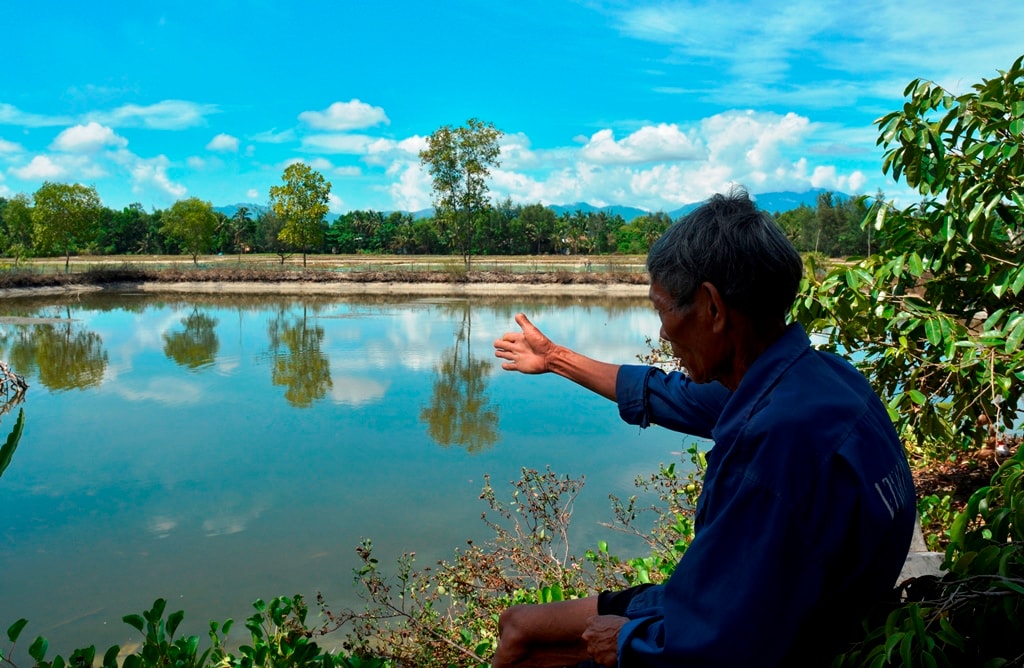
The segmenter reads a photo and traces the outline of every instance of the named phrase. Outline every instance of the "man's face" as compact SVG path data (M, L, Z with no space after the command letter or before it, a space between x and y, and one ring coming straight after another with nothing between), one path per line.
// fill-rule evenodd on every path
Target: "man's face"
M699 383L708 382L714 379L711 371L713 366L712 335L703 307L702 291L698 290L693 302L686 305L678 305L675 301L659 283L652 282L649 291L649 297L661 320L660 337L670 344L673 355L680 359L683 366L694 381Z

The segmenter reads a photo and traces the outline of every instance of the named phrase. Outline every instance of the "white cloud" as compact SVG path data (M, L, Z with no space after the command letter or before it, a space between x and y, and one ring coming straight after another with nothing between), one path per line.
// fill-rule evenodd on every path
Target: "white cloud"
M248 189L245 196L251 200L255 200L261 196L259 192L255 189Z
M679 160L698 160L704 157L704 150L700 143L693 135L682 132L676 124L662 124L655 126L646 126L619 141L615 140L613 132L607 129L595 133L581 151L582 157L589 161L601 164L630 164Z
M343 177L357 177L362 175L362 170L357 166L340 166L332 170L332 174Z
M366 135L354 134L320 134L304 137L301 141L303 148L329 153L352 154L361 155L366 153L370 145L377 141L375 138Z
M320 171L328 171L333 169L333 164L325 158L317 157L304 162L313 169Z
M295 134L294 130L290 129L279 132L276 132L276 128L253 135L250 139L255 142L263 143L276 144L291 142L295 140Z
M369 164L379 166L388 165L396 161L419 161L419 152L427 147L426 138L418 135L413 136L399 141L384 138L374 139L367 144L365 151L365 161Z
M73 122L69 117L63 116L47 116L23 112L10 104L0 103L0 124L13 125L27 127L45 127L67 125Z
M168 198L172 200L180 199L187 193L187 189L182 185L174 182L168 177L167 172L170 162L165 156L161 155L154 158L143 159L133 155L129 169L133 182L133 192L138 193L146 192L147 188L154 188Z
M526 168L537 165L537 154L532 150L529 138L522 132L504 135L499 142L502 166L508 168Z
M239 148L239 139L228 134L223 133L219 133L206 145L206 149L213 151L232 152L237 152Z
M187 166L191 168L196 170L200 170L204 169L207 165L207 161L201 157L197 156L191 156L186 159Z
M336 403L352 406L358 406L378 401L383 397L390 383L383 383L371 378L343 378L334 379L330 395L331 399Z
M690 129L667 124L644 126L624 139L616 140L611 130L604 129L581 141L583 147L530 152L528 138L522 137L511 142L518 157L514 160L503 160L503 167L492 171L492 193L498 200L508 196L520 203L566 204L583 200L595 205L626 204L650 210L669 210L703 199L738 182L748 186L754 193L781 190L802 191L814 186L856 194L868 181L861 171L843 172L836 166L808 167L806 156L814 147L807 144L812 139L845 146L841 157L852 152L858 137L844 135L841 130L812 123L801 115L732 110L697 121ZM414 193L409 180L401 191L393 187L392 192ZM547 165L543 170L533 170L531 160ZM423 193L429 193L429 180L423 179ZM559 160L565 166L551 169Z
M344 213L344 202L339 196L332 192L328 194L328 207L330 212L335 213Z
M61 178L67 173L66 169L47 156L35 156L28 165L21 168L11 169L10 172L17 177L24 180L35 180L39 179L43 180Z
M202 104L181 100L165 100L151 105L141 105L131 104L120 107L109 112L97 112L89 115L89 119L115 127L143 127L152 129L175 130L204 125L208 115L219 113L219 109L216 105Z
M353 98L350 102L336 102L332 104L324 111L306 111L299 114L298 118L311 127L320 130L345 131L370 127L381 124L389 124L390 121L382 108L369 105Z
M0 153L5 153L9 154L18 153L22 152L23 148L18 144L14 142L7 141L1 138L0 139Z
M429 174L423 170L419 162L408 162L396 166L397 180L393 181L388 190L397 209L408 211L416 211L428 208L432 205L431 193L432 185Z
M107 147L124 148L128 143L127 139L118 135L110 128L93 121L83 125L76 125L61 132L51 144L51 149L74 153L92 153Z

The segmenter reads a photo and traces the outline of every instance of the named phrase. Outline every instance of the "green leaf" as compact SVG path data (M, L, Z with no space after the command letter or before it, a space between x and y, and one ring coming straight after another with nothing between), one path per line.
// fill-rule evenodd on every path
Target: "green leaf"
M1023 288L1024 290L1024 266L1017 268L1013 275L1012 283L1010 289L1014 296L1018 296Z
M23 409L19 409L19 413L13 430L8 436L4 445L0 449L0 477L9 465L22 434L24 425L24 413Z
M1024 318L1021 318L1015 325L1007 336L1006 343L1004 349L1006 353L1011 354L1017 352L1024 337Z
M169 636L173 637L184 616L184 611L177 611L168 616L166 627Z
M118 656L120 652L120 646L116 645L112 645L105 653L103 659L103 668L117 668L118 664Z
M913 645L914 635L911 633L906 633L903 637L900 643L900 656L903 666L913 666L912 660L913 656ZM912 610L911 615L917 614Z
M938 321L934 318L930 318L924 321L926 335L929 342L935 346L939 346L942 341L942 336L941 327Z
M903 632L899 632L888 635L885 645L885 662L891 662L892 657L892 653L896 646L899 645L903 638L906 634Z
M44 659L48 648L48 641L40 635L29 647L28 652L30 657L41 663Z
M920 391L915 389L911 389L908 393L912 402L917 405L922 406L927 403L927 399L925 395Z
M123 617L122 620L127 624L131 626L140 632L143 632L145 625L145 621L139 614L131 614Z
M29 621L23 618L18 620L7 629L7 634L8 638L12 643L17 641L20 634Z

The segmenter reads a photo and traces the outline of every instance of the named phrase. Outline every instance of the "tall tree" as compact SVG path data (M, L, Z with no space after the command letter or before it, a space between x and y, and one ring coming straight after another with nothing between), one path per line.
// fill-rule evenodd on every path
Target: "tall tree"
M476 226L476 217L489 207L487 180L490 168L500 166L500 148L498 142L503 133L491 123L469 118L464 126L453 128L449 125L442 126L427 138L427 148L419 153L421 163L426 166L433 180L435 215L450 246L462 253L467 270L470 266L473 239Z
M69 271L70 255L72 250L89 241L101 214L102 206L95 188L78 184L65 184L46 182L34 193L35 206L32 213L33 227L33 241L37 247L61 250L65 256L65 271Z
M198 264L198 255L207 251L212 247L218 224L218 220L211 203L192 196L192 198L177 201L164 216L163 233L178 241L181 247L193 258L194 264Z
M20 259L28 255L32 247L32 234L33 230L31 202L28 196L24 194L18 194L4 202L0 214L2 221L2 239L0 239L0 251L15 259L15 267L19 263Z
M285 169L283 175L284 184L270 187L270 197L271 207L275 214L285 222L280 234L281 240L303 251L303 264L305 268L307 254L312 248L320 245L324 238L324 220L328 212L328 200L331 189L331 183L325 180L322 174L303 163L294 163Z
M252 233L253 221L250 215L250 211L248 207L243 205L238 208L231 219L232 240L240 262L243 251L248 251L249 245L247 240L251 237Z

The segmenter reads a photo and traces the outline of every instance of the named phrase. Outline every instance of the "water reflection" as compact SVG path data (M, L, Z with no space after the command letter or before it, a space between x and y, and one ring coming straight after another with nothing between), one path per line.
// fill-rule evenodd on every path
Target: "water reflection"
M101 385L109 361L102 338L71 318L70 307L67 307L66 317L44 319L38 324L15 328L0 335L0 356L6 358L14 369L24 376L35 374L42 385L51 390L83 389Z
M272 381L275 386L286 386L285 397L289 404L295 407L304 408L311 406L314 402L324 398L333 387L328 356L320 349L325 335L323 327L308 322L308 308L303 306L301 316L282 309L268 324L268 332L270 339L270 351L273 358Z
M492 359L474 357L472 350L472 316L469 304L465 302L461 306L462 320L453 346L444 352L435 370L430 403L421 410L420 418L427 426L429 437L436 443L445 447L455 445L475 454L492 447L498 440L499 413L487 393L488 373L493 367Z
M219 348L219 342L215 330L218 320L200 311L197 306L188 316L180 321L185 328L181 331L164 332L164 354L181 366L194 370L213 364Z
M607 539L615 551L621 539L596 524L610 519L607 494L634 494L633 479L679 457L677 436L623 425L608 401L555 379L503 373L492 355L491 341L513 326L512 315L522 309L556 341L612 361L630 363L660 326L647 300L379 298L131 295L85 295L0 302L0 356L27 379L25 437L0 489L0 626L24 616L63 653L83 643L106 646L126 641L121 615L140 610L158 596L178 601L197 635L209 619L245 618L255 597L323 591L337 607L361 605L350 587L355 545L368 536L385 556L416 550L425 564L451 555L452 547L488 538L477 501L484 472L497 482L517 479L523 466L588 478L576 508L574 542L581 550ZM79 393L63 392L34 353L83 339L95 366L92 372L64 370L76 382L92 379ZM10 432L10 413L0 427Z

